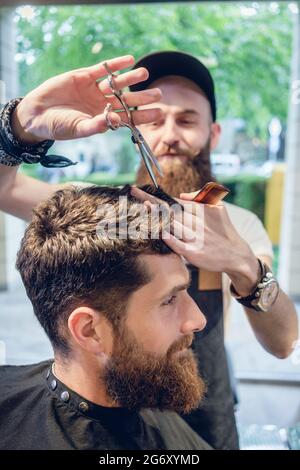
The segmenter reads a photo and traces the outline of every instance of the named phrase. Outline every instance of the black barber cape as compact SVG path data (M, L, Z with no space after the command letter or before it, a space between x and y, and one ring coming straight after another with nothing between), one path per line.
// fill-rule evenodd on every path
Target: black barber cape
M136 412L123 408L109 408L100 406L90 402L81 397L55 378L51 371L52 361L45 361L38 364L22 366L0 366L0 449L12 450L16 449L21 450L65 450L70 449L93 450L131 450L135 449L206 450L211 448L175 413L148 409Z

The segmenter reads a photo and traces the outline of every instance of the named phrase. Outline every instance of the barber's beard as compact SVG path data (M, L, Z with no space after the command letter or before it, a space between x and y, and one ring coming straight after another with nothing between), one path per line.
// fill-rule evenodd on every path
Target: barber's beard
M185 192L190 192L198 190L205 184L210 181L215 181L215 179L212 175L211 171L210 154L210 137L207 142L200 152L195 157L179 149L173 149L174 154L176 150L178 155L185 155L187 159L183 160L175 156L174 157L159 161L164 175L162 178L155 168L154 171L159 187L168 194L174 197L179 197L180 193ZM136 183L139 187L146 184L153 184L147 170L143 162L142 162L137 172Z
M171 346L165 355L159 355L145 351L144 349L131 333L126 329L115 346L112 356L106 365L103 377L108 397L119 406L134 410L140 410L146 408L157 408L161 410L171 410L179 413L186 414L197 408L203 399L206 389L205 382L199 377L197 362L193 353L190 348L177 357L174 352L182 350L186 347L190 347L194 335L185 336Z

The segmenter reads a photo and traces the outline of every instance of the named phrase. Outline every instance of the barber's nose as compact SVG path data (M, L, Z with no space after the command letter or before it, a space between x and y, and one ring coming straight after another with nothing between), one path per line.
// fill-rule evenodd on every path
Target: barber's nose
M207 321L205 316L193 299L190 297L188 301L188 305L185 311L185 317L184 321L182 325L181 332L184 334L189 334L194 332L201 331L206 327Z
M171 120L168 121L166 120L163 130L163 134L162 139L163 143L167 145L167 146L171 146L179 142L179 137L177 128L175 122Z

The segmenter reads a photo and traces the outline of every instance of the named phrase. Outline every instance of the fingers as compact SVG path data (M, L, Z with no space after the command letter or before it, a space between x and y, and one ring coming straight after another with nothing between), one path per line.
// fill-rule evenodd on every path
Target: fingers
M88 137L100 133L106 132L108 129L107 122L105 118L104 114L101 114L89 119L85 119L81 121L79 121L76 127L75 132L74 138L79 138ZM117 113L109 112L109 118L113 126L119 126L121 121L120 117Z
M126 55L105 61L112 73L128 68L133 66L135 62L133 55ZM76 70L76 72L81 72L85 74L88 74L90 78L94 81L107 75L107 72L102 62L97 64L90 67L86 67Z
M186 211L186 205L179 206L180 210L175 210L171 207L164 201L156 197L145 192L136 186L132 186L131 190L131 194L135 197L153 210L159 205L165 205L174 216L174 223L176 222L178 228L179 224L190 230L189 234L196 231L197 232L203 229L204 223L204 215L203 206L199 206L197 203L197 210L195 214L192 212Z
M157 212L159 211L159 208L163 206L169 213L169 214L173 214L173 210L169 204L165 201L161 200L161 199L150 194L135 186L131 186L131 194L139 200L144 203L145 206L149 207L152 211Z
M181 223L174 219L173 224L173 234L176 238L181 240L187 243L194 242L196 241L197 237L197 235L195 231L191 229L186 225Z
M153 89L149 89L136 92L127 92L122 95L124 100L129 107L136 107L151 104L161 100L162 94L159 88L155 88ZM122 109L122 106L119 100L114 96L109 96L111 97L106 97L107 101L111 103L112 107L116 110L118 109Z
M198 215L203 213L204 209L204 205L200 203L194 202L191 200L186 201L180 198L179 200L178 198L178 202L183 206L185 213L190 214L193 216L198 216Z
M177 200L177 201L183 205L185 211L196 216L202 213L203 210L207 211L207 213L213 211L218 211L221 209L220 208L224 207L224 202L220 201L216 204L209 204L198 202L194 202L191 200L185 200L181 198ZM194 194L192 193L187 193L190 194Z
M163 203L163 201L156 197L147 193L139 188L135 187L137 186L132 186L131 189L131 194L135 197L142 202L148 201L154 205L161 204Z
M146 68L141 67L141 68L136 69L113 77L114 87L118 90L120 90L127 87L146 80L150 76ZM106 79L100 82L99 82L98 86L100 90L103 94L110 94L112 91L109 85L108 79ZM107 71L106 74L107 76Z
M131 116L135 125L137 125L149 123L159 120L161 117L162 113L161 109L157 108L152 108L150 109L141 110L133 111L131 112ZM118 113L121 118L122 121L127 123L128 122L127 115L125 112L122 112Z
M184 224L180 221L176 220L176 215L171 223L173 234L168 231L163 231L162 238L171 249L178 254L185 257L189 261L196 263L198 260L199 253L203 247L204 243L204 238L203 221L201 220L201 226L195 226L195 217L188 213L188 221L186 221L186 213L183 220ZM165 205L166 203L134 186L131 189L131 194L155 211L158 205ZM173 213L172 209L168 206L170 217Z
M107 122L103 113L95 116L91 118L84 119L78 122L76 126L73 138L79 138L88 137L95 134L102 133L108 130ZM140 124L154 121L159 118L161 111L160 109L154 109L137 111L133 112L132 115L133 119L136 124ZM120 127L121 121L127 122L127 116L125 112L120 113L110 112L109 116L112 126Z
M135 186L131 186L131 194L139 200L144 203L144 204L151 212L156 213L162 212L161 213L168 216L170 220L174 216L174 212L172 208L168 203L164 201L159 198L152 195Z
M168 232L163 232L162 237L165 242L173 251L179 255L184 257L187 261L193 264L199 268L201 264L201 251L203 247L203 243L201 239L198 239L198 237L194 237L192 241L187 242L183 240L178 239L177 237L172 234Z
M210 204L203 202L203 203L200 201L196 202L192 202L197 194L200 192L198 191L194 191L196 192L186 193L180 193L180 199L187 201L189 201L193 204L205 204L205 206L223 206L224 204L222 200L220 200L216 203L212 203ZM193 210L193 206L191 204L190 206L190 210Z
M184 227L188 228L197 233L201 233L202 230L203 232L204 222L204 215L203 211L198 211L197 215L191 214L193 213L187 212L183 207L183 211L174 211L174 220L184 225Z
M162 238L165 242L173 251L179 255L184 256L187 250L186 249L186 243L178 239L170 233L168 232L163 232L162 237Z
M186 200L188 201L192 201L194 198L199 192L200 191L193 191L195 192L187 193L180 193L180 199Z

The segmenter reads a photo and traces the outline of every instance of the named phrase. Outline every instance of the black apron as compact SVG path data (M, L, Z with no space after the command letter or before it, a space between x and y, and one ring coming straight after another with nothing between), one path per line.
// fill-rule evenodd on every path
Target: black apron
M189 414L182 416L197 433L215 449L238 449L238 437L234 413L234 401L230 381L224 341L223 302L221 273L207 273L189 265L192 281L189 293L206 317L207 321L206 328L200 332L196 332L194 341L192 346L199 363L199 371L207 386L206 398L200 407Z

